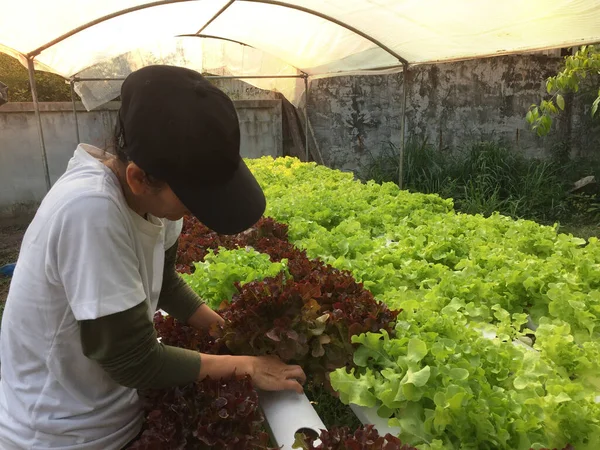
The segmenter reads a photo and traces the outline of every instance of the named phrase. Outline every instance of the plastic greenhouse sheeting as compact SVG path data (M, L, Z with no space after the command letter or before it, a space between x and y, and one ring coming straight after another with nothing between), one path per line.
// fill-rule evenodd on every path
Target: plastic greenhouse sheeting
M232 42L214 39L205 39L189 38L170 38L151 43L83 70L77 75L87 78L122 78L133 71L145 66L158 63L182 66L202 72L225 76L240 75L300 75L300 70L266 53L251 47ZM75 83L75 88L87 109L93 109L119 96L122 81L87 81ZM259 88L280 92L294 104L298 106L304 89L304 80L298 79L265 78L244 80Z
M148 7L114 14L148 4L138 0L104 0L100 2L73 2L65 0L2 0L2 10L11 12L0 16L0 50L17 57L35 56L36 68L55 72L67 78L76 75L123 76L141 65L152 63L171 63L229 75L305 74L319 76L402 66L403 62L415 64L455 60L600 42L600 0L375 0L235 0L210 0L154 2ZM103 101L113 93L119 82L80 83L77 87L89 100L87 106ZM275 81L247 80L255 85L279 90L297 104L303 83L293 79ZM36 50L78 27L83 29L38 53ZM201 31L214 38L175 37L196 34ZM83 26L111 14L115 16L88 27Z

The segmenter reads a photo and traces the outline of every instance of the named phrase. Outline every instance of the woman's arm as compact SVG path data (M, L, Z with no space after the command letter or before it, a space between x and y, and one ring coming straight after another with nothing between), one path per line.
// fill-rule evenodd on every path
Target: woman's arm
M187 324L199 330L206 330L210 328L212 324L216 323L220 324L224 324L224 319L220 315L205 304L201 304L196 310L188 320Z
M238 375L250 375L254 386L259 389L271 391L288 390L293 390L299 393L303 392L302 384L306 381L306 376L302 368L296 365L288 365L282 362L279 358L268 356L259 357L245 356L213 355L201 354L201 360L202 362L199 377L199 381L208 376L211 378L225 378L230 376L234 373Z
M306 377L301 367L287 365L275 357L261 357L218 355L200 354L201 364L197 379L202 380L208 376L213 379L226 378L234 374L251 376L254 384L257 388L265 390L276 390L291 389L299 392L303 391L302 385L305 381ZM205 304L201 300L182 279L175 269L178 241L165 252L165 263L163 277L163 284L158 306L177 319L197 329L209 329L213 323L223 324L224 320L220 315Z
M207 330L214 323L224 324L223 318L204 303L198 295L187 285L176 271L175 267L178 243L178 240L174 245L165 252L165 257L163 275L163 282L158 307L162 309L179 320L199 330Z
M302 393L302 385L307 377L299 366L288 366L275 357L259 357L201 354L195 351L164 345L157 341L156 332L148 316L147 303L144 301L135 307L119 313L92 320L79 321L83 352L89 358L97 362L116 383L136 389L165 388L187 384L209 377L214 379L227 378L233 375L251 375L254 386L263 390L276 390L291 389Z
M91 320L84 320L79 322L82 349L85 356L95 361L102 367L112 380L121 385L136 389L159 389L188 384L197 380L201 367L201 360L198 352L161 344L157 340L157 333L149 317L147 300L134 307L118 313Z

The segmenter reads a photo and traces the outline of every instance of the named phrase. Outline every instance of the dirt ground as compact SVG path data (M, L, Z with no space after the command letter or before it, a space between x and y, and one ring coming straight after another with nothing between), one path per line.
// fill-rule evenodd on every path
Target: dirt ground
M10 226L0 226L0 267L6 264L16 262L22 239L26 229L26 226L20 226L12 225ZM10 282L10 278L4 277L0 274L0 303L3 303L6 299Z

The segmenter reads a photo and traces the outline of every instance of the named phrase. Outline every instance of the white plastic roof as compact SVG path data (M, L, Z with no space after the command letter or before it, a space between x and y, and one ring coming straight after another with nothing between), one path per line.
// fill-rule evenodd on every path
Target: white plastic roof
M234 0L161 1L150 3L138 0L73 1L69 0L0 0L0 50L17 57L35 56L36 68L55 72L67 78L74 76L123 76L141 65L156 63L178 64L229 75L284 75L305 73L312 76L345 73L413 64L447 61L600 42L600 0ZM118 89L119 82L90 82L78 85L80 93L88 85L90 105L104 100ZM295 80L247 80L260 87L277 88L292 100L297 100L302 84ZM213 38L176 37L199 33Z

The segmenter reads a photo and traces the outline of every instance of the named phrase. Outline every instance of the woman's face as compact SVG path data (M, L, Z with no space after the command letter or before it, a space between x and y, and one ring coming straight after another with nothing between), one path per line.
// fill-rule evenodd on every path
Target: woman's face
M165 218L169 220L174 221L181 219L185 215L189 215L191 214L167 184L165 183L163 187L154 195L154 199L150 198L149 201L149 208L148 212L154 216L160 218Z
M145 172L134 163L130 163L126 169L126 180L132 195L128 200L130 207L143 216L148 213L156 217L175 221L180 219L185 215L191 214L168 185L169 184L163 182L157 183L150 182Z

